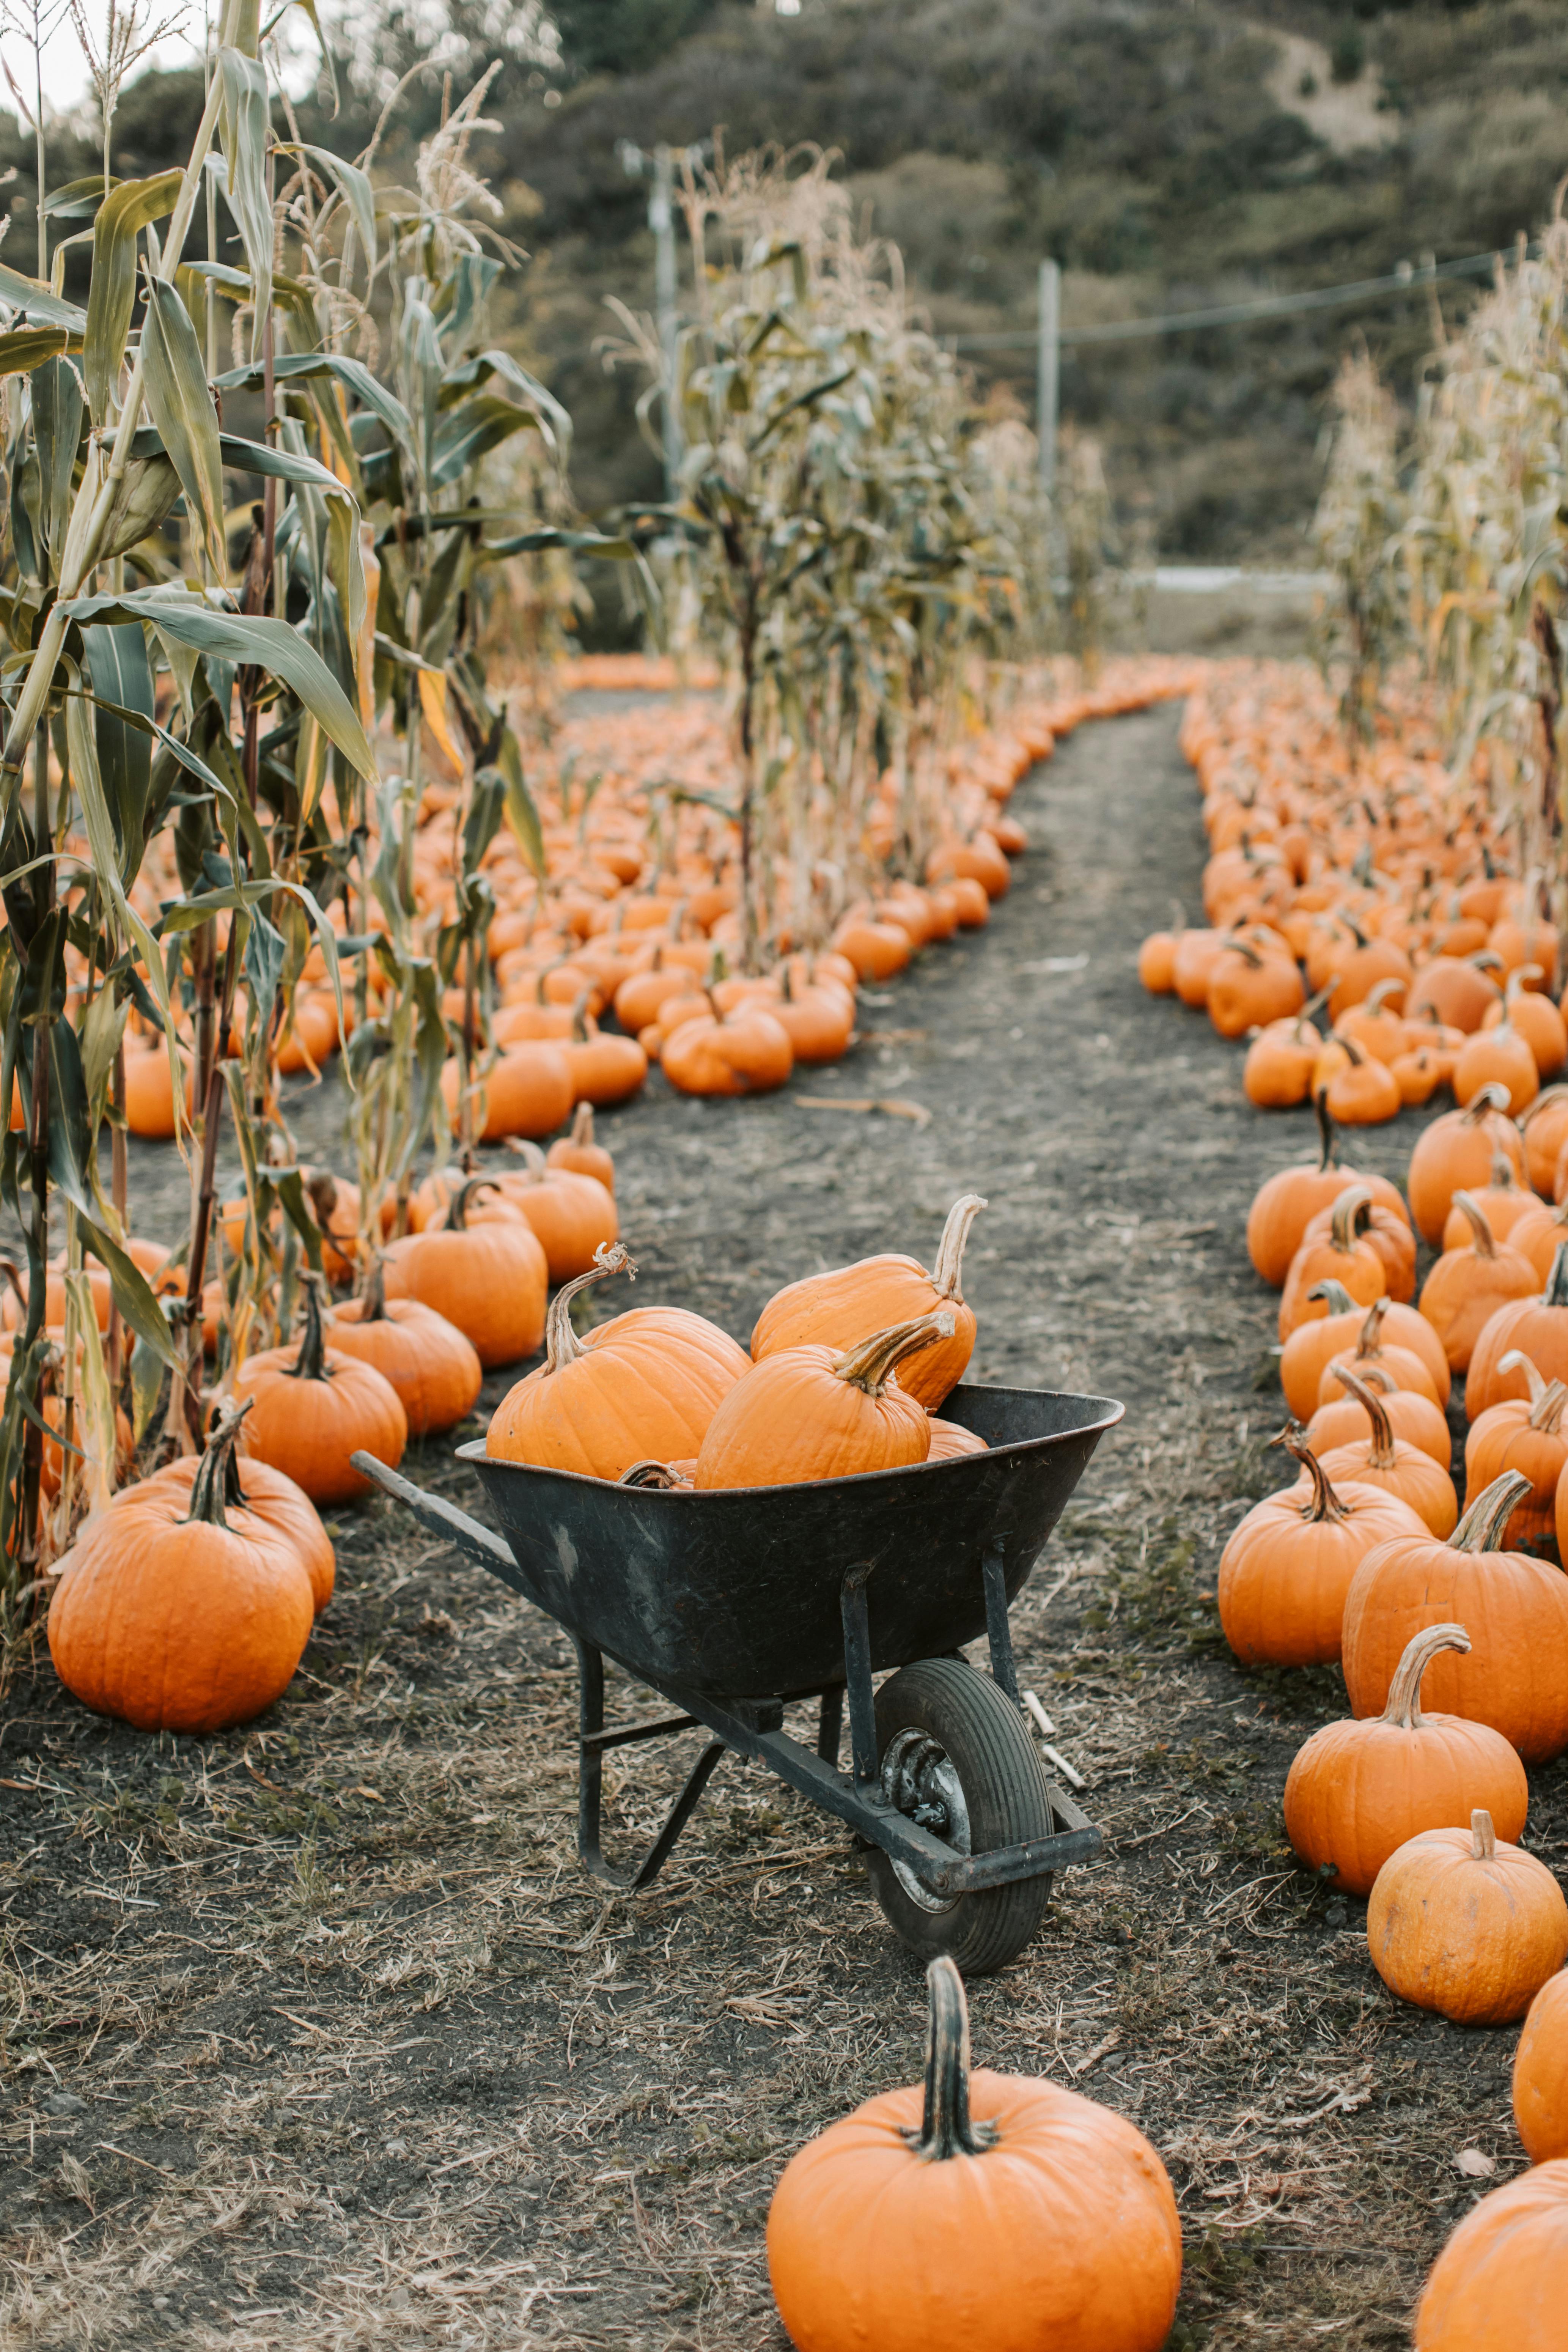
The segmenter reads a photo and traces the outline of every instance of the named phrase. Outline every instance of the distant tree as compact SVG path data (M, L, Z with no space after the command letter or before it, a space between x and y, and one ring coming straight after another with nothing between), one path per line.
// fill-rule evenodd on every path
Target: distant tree
M581 74L624 74L647 70L715 14L719 0L565 0L552 11L560 35L563 63Z

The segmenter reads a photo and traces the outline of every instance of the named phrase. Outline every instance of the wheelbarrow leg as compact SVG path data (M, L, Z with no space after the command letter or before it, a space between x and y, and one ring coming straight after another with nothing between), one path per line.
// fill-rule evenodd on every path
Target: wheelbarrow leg
M1005 1575L1005 1551L1000 1538L987 1544L983 1559L983 1570L987 1631L994 1680L1016 1706L1022 1706L1011 1640Z
M602 1653L595 1646L579 1640L576 1643L580 1671L579 1803L577 1841L580 1857L590 1874L626 1892L641 1892L651 1884L668 1857L725 1749L725 1742L714 1740L705 1746L642 1864L634 1871L613 1864L603 1854L601 1838L604 1740L604 1668ZM661 1730L688 1727L690 1718L675 1718L670 1724L647 1727L656 1737Z
M821 1760L837 1769L839 1756L844 1697L844 1685L834 1685L823 1691L820 1699L816 1753Z

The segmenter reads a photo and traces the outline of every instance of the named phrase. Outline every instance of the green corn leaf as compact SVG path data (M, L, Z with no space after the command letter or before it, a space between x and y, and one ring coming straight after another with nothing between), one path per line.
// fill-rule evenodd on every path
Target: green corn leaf
M542 432L545 429L537 411L492 394L479 394L446 415L433 436L429 459L429 478L433 488L445 488L459 478L469 465L521 431Z
M268 103L265 71L256 58L227 47L219 51L217 65L223 89L219 137L226 170L226 196L238 228L250 272L254 308L252 357L258 355L263 320L271 303L275 226L267 189L266 159L268 131Z
M22 327L0 334L0 377L32 373L47 362L66 352L71 341L68 330L60 325Z
M115 823L123 875L132 877L142 854L152 767L152 736L154 726L154 683L142 629L132 625L114 628L93 626L83 633L89 674L95 699L94 733L100 776Z
M68 616L82 624L96 620L148 622L164 637L194 653L238 665L255 665L288 687L317 720L355 770L370 780L376 772L374 758L357 714L315 650L281 619L236 614L216 608L200 596L180 589L153 588L125 594L75 599L62 608Z
M44 284L0 264L0 301L34 324L63 325L75 338L84 335L88 316L77 306L63 299Z
M184 174L175 169L149 178L121 182L100 207L95 220L89 306L85 322L85 373L89 405L95 424L102 425L126 351L134 300L136 238L142 230L174 209ZM37 316L37 305L28 304L29 312Z
M383 424L395 440L412 453L414 435L412 421L401 402L362 362L339 353L315 352L279 355L273 372L278 385L326 379L336 381ZM257 389L264 384L264 371L258 363L231 370L215 380L217 390Z
M367 173L345 159L319 147L309 144L292 147L280 146L278 152L300 154L323 175L333 182L347 206L364 252L369 269L374 273L378 251L374 190Z
M221 574L226 563L222 470L217 417L207 385L205 362L190 316L174 286L165 279L151 281L141 343L148 404L158 435L179 476L192 518L203 530L213 568Z
M514 733L509 727L502 735L495 764L502 781L506 818L524 858L542 884L546 877L546 863L541 822L523 773L520 747Z

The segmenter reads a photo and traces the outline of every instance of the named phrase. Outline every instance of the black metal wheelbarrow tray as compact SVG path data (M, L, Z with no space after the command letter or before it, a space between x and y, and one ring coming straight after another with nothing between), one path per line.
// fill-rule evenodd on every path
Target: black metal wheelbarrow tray
M668 1855L725 1749L753 1758L858 1836L877 1900L904 1943L926 1959L945 1952L970 1974L1000 1968L1029 1940L1047 1906L1054 1871L1098 1853L1101 1835L1046 1773L1020 1702L1007 1616L1103 1433L1123 1417L1120 1402L1090 1396L963 1384L942 1405L943 1415L979 1433L990 1450L933 1465L805 1485L705 1492L607 1482L491 1459L477 1441L457 1451L479 1474L506 1539L363 1453L353 1458L364 1475L563 1627L575 1642L581 1670L578 1846L593 1874L628 1891L647 1887ZM601 1847L602 1760L607 1750L700 1727L711 1735L645 1859L633 1870L615 1868ZM603 1717L605 1656L679 1711L654 1721L606 1727ZM784 1706L810 1697L820 1701L815 1748L784 1729ZM981 1634L989 1638L989 1675L958 1654ZM847 1700L851 1769L839 1769L840 1733Z

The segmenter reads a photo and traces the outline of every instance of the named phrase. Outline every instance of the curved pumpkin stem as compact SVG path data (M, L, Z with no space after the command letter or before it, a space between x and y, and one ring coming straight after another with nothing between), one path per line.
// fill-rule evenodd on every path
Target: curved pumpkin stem
M242 1506L245 1499L239 1485L235 1455L238 1434L245 1417L251 1410L255 1399L247 1399L225 1414L210 1434L194 1481L185 1523L200 1522L226 1528L226 1502L232 1501Z
M594 1104L584 1099L576 1105L569 1137L570 1142L575 1147L593 1146L595 1139Z
M1350 1362L1340 1360L1330 1368L1345 1389L1366 1411L1373 1429L1367 1466L1390 1471L1397 1465L1397 1454L1389 1415L1381 1397L1361 1379Z
M1489 1811L1484 1809L1475 1809L1471 1813L1472 1859L1481 1862L1489 1862L1495 1859L1497 1848L1494 1824Z
M1459 1209L1471 1226L1472 1237L1471 1247L1478 1257L1488 1260L1494 1259L1496 1255L1495 1239L1488 1218L1474 1196L1465 1190L1458 1190L1452 1195L1452 1206Z
M1331 1229L1334 1248L1347 1254L1353 1251L1358 1235L1370 1221L1373 1197L1369 1190L1362 1186L1351 1186L1342 1191L1334 1202L1331 1214Z
M1357 1339L1356 1358L1374 1356L1382 1352L1382 1328L1391 1300L1385 1293L1371 1304Z
M572 1037L574 1042L584 1043L589 1041L587 1024L587 1008L592 991L586 988L580 992L574 1003L572 1010Z
M955 1328L952 1313L942 1309L883 1329L869 1336L837 1359L831 1369L837 1377L862 1389L872 1397L881 1395L898 1363L938 1338L952 1338Z
M923 2115L919 2130L904 2129L903 2137L922 2161L944 2161L960 2155L979 2156L996 2144L1000 2136L994 2123L973 2119L970 2109L970 2034L965 1996L959 1970L952 1958L942 1955L931 1962L927 1972L929 2011Z
M984 1197L969 1192L955 1202L948 1213L931 1279L937 1295L961 1306L963 1302L962 1285L963 1260L969 1234L975 1217L989 1205Z
M1491 1189L1505 1192L1521 1192L1513 1162L1501 1151L1494 1151L1490 1177Z
M1475 1555L1499 1549L1502 1533L1516 1507L1533 1491L1533 1480L1519 1470L1505 1471L1471 1501L1448 1542L1449 1548Z
M1458 1114L1459 1123L1471 1127L1480 1126L1489 1115L1507 1111L1510 1099L1508 1089L1499 1082L1493 1081L1483 1086Z
M1525 991L1530 977L1544 978L1544 968L1538 963L1532 962L1516 968L1509 976L1505 985L1505 1003L1510 1013L1517 997Z
M302 1273L304 1325L298 1358L293 1367L286 1368L285 1376L314 1381L324 1380L331 1376L324 1361L325 1341L321 1294L325 1287L324 1279L311 1271Z
M499 1189L497 1180L480 1175L467 1175L448 1202L446 1213L446 1230L458 1232L468 1231L467 1213L469 1202L481 1191L494 1191Z
M1308 1294L1310 1299L1322 1298L1326 1301L1331 1316L1353 1311L1355 1302L1343 1285L1330 1276L1313 1286Z
M1327 1106L1326 1088L1319 1090L1314 1098L1314 1108L1319 1128L1320 1151L1319 1173L1325 1173L1336 1164L1337 1139L1334 1124ZM1331 993L1331 987L1323 995Z
M681 1479L668 1465L653 1459L647 1459L631 1465L616 1482L619 1485L646 1489L675 1490L690 1482Z
M1455 1622L1425 1627L1410 1639L1396 1666L1381 1721L1409 1731L1422 1728L1425 1721L1420 1709L1420 1689L1425 1672L1436 1654L1447 1649L1468 1654L1473 1647L1466 1629Z
M1311 1523L1340 1522L1350 1515L1336 1494L1320 1461L1310 1446L1304 1429L1292 1421L1271 1443L1284 1447L1308 1473L1313 1488L1311 1498L1301 1513L1302 1519Z
M523 1181L529 1183L542 1182L547 1174L548 1165L545 1154L535 1142L510 1136L506 1140L506 1148L523 1162Z
M1498 1368L1500 1372L1522 1370L1529 1387L1531 1404L1527 1425L1546 1433L1555 1433L1565 1404L1568 1401L1568 1387L1559 1379L1547 1383L1531 1360L1521 1350L1511 1349L1500 1359Z
M1369 992L1363 1003L1365 1010L1375 1015L1382 1012L1384 1001L1391 992L1406 988L1407 983L1396 975L1392 975L1378 982Z
M551 1376L585 1353L574 1332L570 1317L570 1302L581 1291L607 1276L623 1271L634 1281L638 1269L623 1244L618 1242L612 1244L601 1244L595 1251L594 1266L559 1288L550 1305L546 1325L546 1358L542 1372Z

